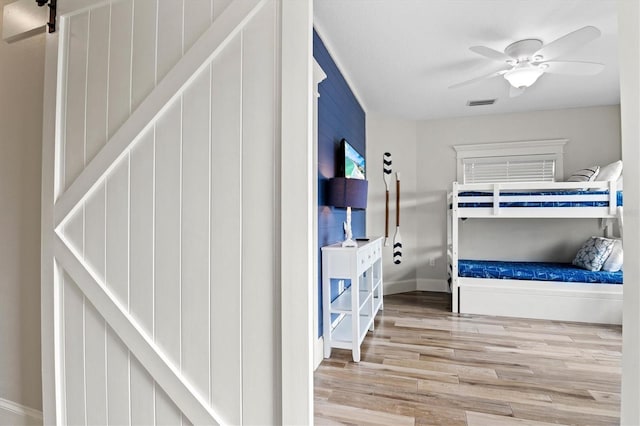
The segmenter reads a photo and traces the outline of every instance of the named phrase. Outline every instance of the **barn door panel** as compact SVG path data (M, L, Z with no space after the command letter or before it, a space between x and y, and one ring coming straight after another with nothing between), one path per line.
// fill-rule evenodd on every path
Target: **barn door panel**
M275 347L276 265L271 253L277 248L276 207L279 109L275 94L278 87L277 4L271 0L224 1L210 0L121 0L68 11L60 17L58 90L53 251L55 259L56 365L60 373L57 386L58 422L69 424L197 424L275 422L280 413L271 396L279 383L277 362L271 351L260 352L260 345Z
M151 376L107 323L67 273L63 272L62 305L65 326L63 332L63 347L65 366L64 385L65 389L64 424L129 424L129 417L132 425L153 424L157 409L162 414L160 418L180 422L181 413L172 401L165 395L153 392L157 385Z

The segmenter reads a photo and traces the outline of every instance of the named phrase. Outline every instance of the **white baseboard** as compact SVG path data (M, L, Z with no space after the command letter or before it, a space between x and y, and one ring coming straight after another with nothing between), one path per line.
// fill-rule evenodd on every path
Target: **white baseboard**
M324 355L323 342L323 336L320 336L314 343L314 371L316 370L321 363L323 359Z
M0 398L0 424L27 425L43 425L43 416L42 412L7 399Z
M448 282L444 279L426 279L422 278L417 280L417 291L443 292L448 292Z
M416 290L416 280L404 280L402 281L388 282L384 282L384 295L396 294L414 291Z
M416 291L444 292L448 292L448 282L444 279L421 279L414 280L408 280L389 282L384 282L384 294L388 295Z

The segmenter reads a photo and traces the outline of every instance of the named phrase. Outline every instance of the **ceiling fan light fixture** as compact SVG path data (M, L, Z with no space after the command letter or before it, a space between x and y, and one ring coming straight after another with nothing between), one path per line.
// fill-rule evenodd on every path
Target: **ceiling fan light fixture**
M524 88L529 87L536 82L536 81L544 72L544 70L540 68L529 65L527 66L520 66L508 71L504 74L504 78L515 88Z

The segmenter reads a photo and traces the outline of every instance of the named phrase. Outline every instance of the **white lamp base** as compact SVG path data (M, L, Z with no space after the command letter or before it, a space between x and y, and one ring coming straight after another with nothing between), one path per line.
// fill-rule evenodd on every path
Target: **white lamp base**
M358 246L357 242L351 239L348 239L342 242L342 247L356 247Z
M344 228L346 236L346 240L342 242L342 247L356 247L358 246L356 242L352 239L351 216L351 207L347 207L346 216L346 221L344 224Z

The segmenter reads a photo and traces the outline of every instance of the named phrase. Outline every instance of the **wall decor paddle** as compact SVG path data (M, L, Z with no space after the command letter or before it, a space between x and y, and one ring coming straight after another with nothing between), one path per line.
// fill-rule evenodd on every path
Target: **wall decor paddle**
M400 230L400 173L396 172L396 229L394 237L393 252L393 260L395 264L400 264L402 260L402 244Z
M390 183L392 171L392 160L391 155L388 151L383 154L383 177L386 189L385 200L386 200L385 209L385 233L384 246L390 246L389 237L389 205L390 187Z

